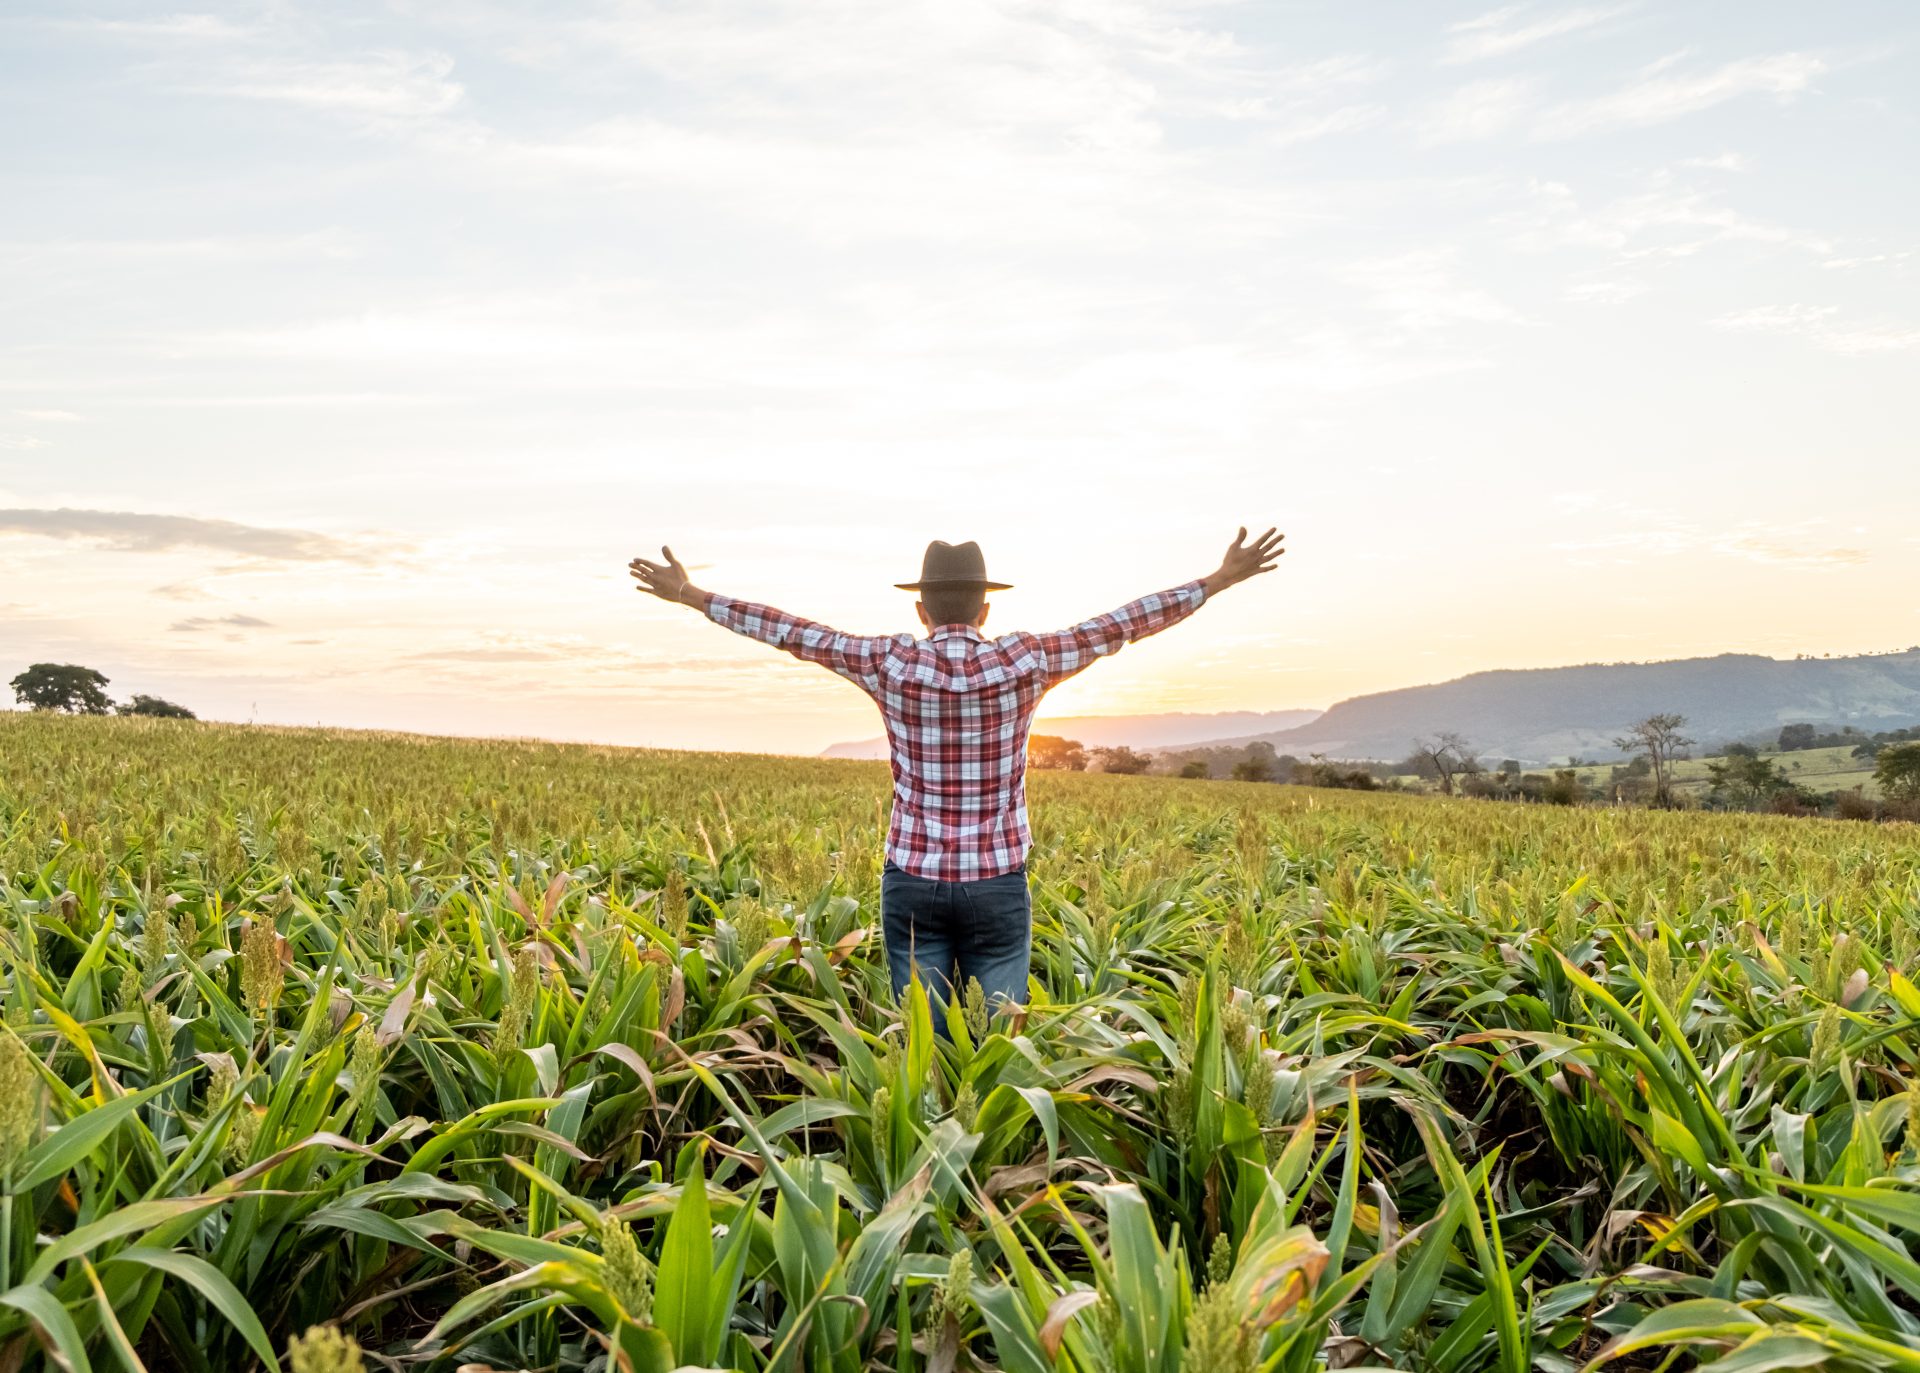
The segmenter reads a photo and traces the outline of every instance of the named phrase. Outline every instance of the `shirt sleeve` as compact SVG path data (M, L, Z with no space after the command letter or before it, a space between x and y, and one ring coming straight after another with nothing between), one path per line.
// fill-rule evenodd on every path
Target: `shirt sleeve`
M880 665L892 642L891 638L853 636L764 605L710 593L706 613L716 624L789 653L797 658L823 666L871 691L878 690Z
M1198 609L1205 599L1204 582L1196 580L1172 589L1149 594L1118 609L1064 630L1034 636L1043 674L1053 683L1075 675L1097 659L1116 652L1125 645L1172 626Z

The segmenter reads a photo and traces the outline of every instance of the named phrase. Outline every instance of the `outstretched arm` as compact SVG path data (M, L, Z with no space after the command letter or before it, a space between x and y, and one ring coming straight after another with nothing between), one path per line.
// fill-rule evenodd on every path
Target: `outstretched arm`
M1062 631L1036 636L1038 654L1046 675L1056 683L1079 672L1096 659L1116 652L1122 647L1181 621L1207 600L1234 585L1273 569L1283 551L1284 536L1272 528L1249 545L1244 526L1215 571L1200 579L1144 597L1117 610Z
M787 652L798 658L824 666L872 691L878 687L878 666L891 640L852 636L766 606L711 593L695 586L669 548L662 546L662 562L636 557L629 565L638 589L665 600L695 608L724 627Z

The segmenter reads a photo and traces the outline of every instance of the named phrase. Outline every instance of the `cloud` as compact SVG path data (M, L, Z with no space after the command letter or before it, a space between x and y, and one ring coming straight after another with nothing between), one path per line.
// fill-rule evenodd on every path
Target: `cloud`
M1771 95L1784 100L1806 91L1817 77L1829 70L1827 61L1813 54L1791 52L1736 60L1708 70L1669 74L1669 63L1656 64L1638 82L1598 98L1561 104L1544 112L1533 131L1536 138L1566 138L1609 128L1642 127L1667 122L1747 95Z
M417 120L446 114L464 99L464 87L450 79L454 60L445 54L380 51L355 58L327 61L248 59L227 64L181 88L191 93L290 104L350 118L380 122Z
M1433 144L1472 141L1490 138L1507 131L1534 107L1535 83L1525 78L1481 80L1462 86L1424 112L1417 124L1417 137L1422 143Z
M93 18L52 21L56 26L102 36L119 38L206 41L232 41L257 36L260 31L211 14L201 13L182 13L139 20L110 20Z
M1568 287L1564 296L1571 302L1583 304L1612 305L1620 304L1644 294L1648 289L1643 283L1626 280L1607 280L1603 279L1576 283Z
M1906 351L1920 346L1920 329L1898 324L1841 324L1837 307L1796 304L1758 307L1725 315L1713 322L1719 327L1737 332L1805 338L1824 350L1849 356Z
M1460 278L1452 250L1422 249L1386 258L1363 260L1334 269L1334 275L1365 292L1372 307L1386 312L1399 329L1409 334L1453 324L1509 324L1525 322L1516 310L1489 292Z
M17 418L39 423L66 423L79 421L82 417L74 412L58 409L17 409L10 412Z
M176 622L169 626L170 632L198 632L204 630L222 628L262 628L271 627L270 622L246 614L237 613L216 617L192 617Z
M11 451L30 451L48 446L46 442L31 435L17 434L0 434L0 450Z
M1637 524L1641 527L1556 542L1553 547L1575 555L1578 563L1636 564L1647 558L1706 554L1780 566L1806 568L1860 565L1871 560L1869 549L1827 543L1820 519L1786 526L1749 521L1730 531L1687 521L1667 513L1636 509L1618 501L1585 508L1585 517L1603 516L1611 523Z
M1740 242L1795 249L1824 256L1834 249L1829 240L1780 225L1753 219L1717 201L1713 194L1676 182L1669 173L1655 173L1646 189L1610 201L1595 209L1582 205L1576 192L1564 182L1535 182L1530 188L1530 206L1497 222L1511 234L1513 246L1528 250L1603 248L1614 251L1622 259L1690 257L1717 243Z
M185 548L210 549L265 561L370 563L381 560L384 552L364 544L311 531L264 527L224 520L149 513L93 510L12 508L0 510L0 533L89 543L116 552L153 553Z
M1459 64L1508 55L1550 38L1592 28L1633 9L1632 4L1549 11L1529 21L1530 6L1514 4L1453 25L1450 31L1456 35L1441 54L1442 63Z

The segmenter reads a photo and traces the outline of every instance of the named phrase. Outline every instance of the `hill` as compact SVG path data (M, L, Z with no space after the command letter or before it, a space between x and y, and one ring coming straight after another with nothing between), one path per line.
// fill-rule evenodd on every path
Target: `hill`
M1686 715L1689 734L1706 744L1764 735L1794 721L1875 731L1920 721L1920 647L1901 653L1840 658L1780 660L1744 654L1644 663L1479 672L1447 682L1365 695L1339 702L1309 724L1291 729L1230 736L1204 742L1230 747L1264 739L1285 755L1369 759L1400 759L1417 736L1453 730L1465 736L1484 758L1513 758L1533 767L1569 757L1617 757L1612 741L1629 723L1660 711Z
M1291 729L1313 721L1320 712L1306 708L1263 712L1180 713L1042 718L1035 722L1033 733L1068 737L1090 747L1128 746L1142 750L1172 748L1217 738L1228 733L1257 734ZM831 745L819 756L835 758L886 759L888 746L883 736Z

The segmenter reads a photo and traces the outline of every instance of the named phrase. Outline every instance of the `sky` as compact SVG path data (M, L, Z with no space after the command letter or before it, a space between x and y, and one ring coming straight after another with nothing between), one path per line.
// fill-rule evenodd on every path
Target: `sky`
M1291 549L1281 567L1057 690L1056 714L1294 708L1488 668L1740 653L1859 653L1920 644L1920 11L1905 3L1219 3L1214 0L793 0L789 3L262 3L202 9L8 0L0 32L0 680L32 661L81 662L214 718L799 752L877 732L858 689L633 591L624 564L669 542L704 586L869 634L914 628L908 580L928 539L979 539L999 580L989 628L1056 628L1211 570L1237 525L1281 526Z

